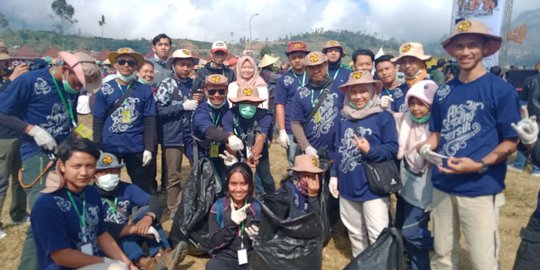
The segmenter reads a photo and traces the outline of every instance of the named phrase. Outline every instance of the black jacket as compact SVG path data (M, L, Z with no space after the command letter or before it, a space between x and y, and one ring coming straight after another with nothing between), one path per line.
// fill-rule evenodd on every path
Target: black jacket
M222 75L228 78L228 82L229 84L234 81L236 81L236 76L234 72L228 67L224 65L220 68L216 68L211 65L212 62L208 62L202 69L198 70L197 74L197 78L195 79L193 83L192 92L193 92L204 87L204 83L207 75L216 74Z

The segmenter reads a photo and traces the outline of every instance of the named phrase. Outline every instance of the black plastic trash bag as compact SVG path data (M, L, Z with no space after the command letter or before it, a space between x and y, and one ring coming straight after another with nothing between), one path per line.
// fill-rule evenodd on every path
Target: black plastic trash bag
M186 186L182 193L182 198L173 222L169 238L173 246L176 246L178 242L183 241L187 242L189 246L189 253L194 255L207 254L210 248L208 244L209 238L208 218L211 206L215 201L217 196L221 191L221 183L211 161L205 157L198 160L194 165L187 181Z
M400 270L404 269L403 252L403 246L402 237L397 228L393 227L389 227L384 229L379 236L374 244L370 246L350 262L343 270Z
M316 270L322 268L322 244L323 240L321 236L323 229L320 213L311 212L291 219L284 219L288 214L288 210L290 206L288 190L283 188L284 192L273 194L265 194L261 199L262 216L260 226L259 234L253 245L254 250L251 259L251 268L259 270L272 269L303 269Z

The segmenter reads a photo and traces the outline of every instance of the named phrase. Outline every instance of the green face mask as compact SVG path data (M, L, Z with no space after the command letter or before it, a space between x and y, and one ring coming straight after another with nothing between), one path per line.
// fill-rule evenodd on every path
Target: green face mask
M350 100L348 105L352 108L358 110L364 109L365 108L369 108L373 105L373 101L371 100L369 100L369 102L361 108L360 108L355 104L351 101Z
M430 116L430 114L428 114L425 116L420 118L416 118L411 112L410 117L413 122L421 123L420 124L426 123L429 120Z
M66 77L68 76L64 76L63 80L62 83L63 81L63 86L65 91L71 94L76 94L80 92L73 88L72 88L68 81Z
M242 117L246 119L250 119L254 117L256 112L257 108L255 105L247 104L240 104L239 107L239 112Z

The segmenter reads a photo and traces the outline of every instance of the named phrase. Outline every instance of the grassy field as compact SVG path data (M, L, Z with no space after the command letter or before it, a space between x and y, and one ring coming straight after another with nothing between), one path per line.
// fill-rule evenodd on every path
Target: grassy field
M521 227L525 226L536 205L536 197L540 184L540 178L532 177L524 172L518 173L509 171L506 180L507 187L505 192L506 204L501 210L500 227L502 246L500 254L502 269L512 269L516 251L520 242L519 233ZM0 241L0 269L15 269L18 265L23 241L28 224L14 226L10 224L10 220L8 212L10 199L9 194L0 219L5 225L4 229L9 235ZM332 238L323 251L323 269L342 269L350 259L350 245L345 228L341 224L333 234ZM285 157L285 152L279 145L272 145L271 150L271 170L276 183L286 174L287 164ZM182 263L180 269L203 269L208 258L188 256ZM462 257L460 269L470 269L462 238ZM172 221L163 219L164 228L170 229ZM189 164L184 164L183 177L187 176L189 172ZM127 174L123 172L124 179L128 179Z

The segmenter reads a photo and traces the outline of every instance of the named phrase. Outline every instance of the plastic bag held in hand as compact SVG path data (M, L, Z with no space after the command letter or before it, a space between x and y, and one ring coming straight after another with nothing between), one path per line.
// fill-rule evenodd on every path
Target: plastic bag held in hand
M432 164L437 166L442 165L442 156L432 151L431 148L432 146L428 144L424 145L423 145L420 150L419 153L422 157L422 158Z
M151 152L147 150L146 149L143 153L142 161L143 165L142 163L143 166L147 166L150 162L152 159L152 152Z
M231 206L231 220L237 224L238 225L240 225L247 217L246 212L245 214L246 209L250 206L250 203L247 204L240 208L241 209L235 210L235 208L234 204L231 200L230 208Z
M28 135L32 136L38 146L46 150L55 152L57 147L57 144L54 138L44 129L36 125L35 125L29 130Z
M238 161L238 160L235 156L228 153L229 152L225 150L223 153L225 154L219 154L219 157L223 159L224 160L224 164L228 167L229 167L237 163Z
M152 226L151 225L148 229L147 234L150 234L154 236L157 243L161 242L161 238L157 230Z
M197 108L198 104L198 102L194 100L185 100L183 104L183 109L186 111L193 111Z
M338 178L336 177L330 177L329 186L329 190L331 194L334 198L338 199L339 195L338 184Z
M241 139L240 139L235 135L230 135L228 139L228 146L234 151L240 151L244 149L244 145Z
M528 117L521 120L517 123L517 125L514 123L511 124L512 128L517 132L522 143L526 145L531 145L535 143L536 143L538 137L539 129L536 119L535 115Z
M380 100L380 105L382 109L387 110L390 108L392 102L394 101L391 96L387 95L386 96L382 96Z
M282 147L286 149L289 147L290 143L288 133L287 135L286 130L283 129L279 131L279 142Z

